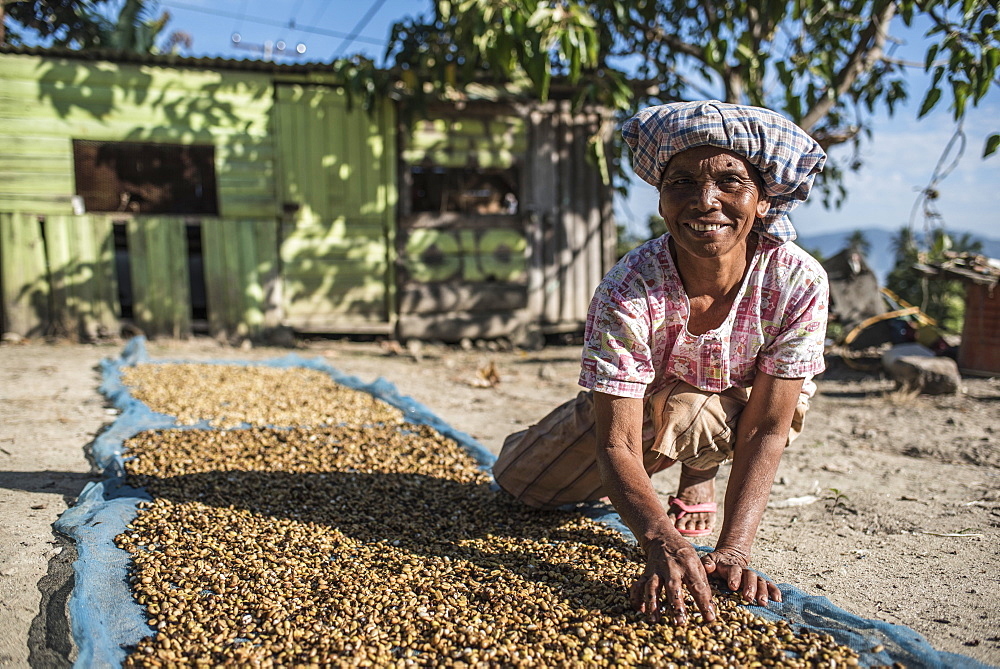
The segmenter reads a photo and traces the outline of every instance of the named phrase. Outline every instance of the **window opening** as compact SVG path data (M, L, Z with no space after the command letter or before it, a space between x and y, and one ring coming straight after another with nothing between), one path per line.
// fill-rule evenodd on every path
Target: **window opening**
M449 212L484 215L497 214L516 214L518 210L518 176L515 168L490 170L482 169L413 166L411 170L412 182L411 211L415 213L426 212L442 213Z
M76 195L82 198L85 210L91 212L127 212L143 214L187 214L218 215L215 164L215 148L211 145L180 145L133 142L108 142L84 140L73 140Z

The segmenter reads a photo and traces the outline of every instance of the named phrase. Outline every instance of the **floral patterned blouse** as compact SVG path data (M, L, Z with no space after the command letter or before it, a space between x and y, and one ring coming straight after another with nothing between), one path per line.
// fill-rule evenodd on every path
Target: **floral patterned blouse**
M718 328L698 336L688 333L689 302L668 247L669 233L631 250L605 277L595 292L588 315L579 385L615 396L642 398L656 393L669 380L678 378L705 391L720 392L729 387L751 387L758 370L780 378L806 378L802 393L810 398L816 389L811 377L824 370L824 353L829 293L826 273L818 262L790 241L782 244L759 235L755 255L729 316Z

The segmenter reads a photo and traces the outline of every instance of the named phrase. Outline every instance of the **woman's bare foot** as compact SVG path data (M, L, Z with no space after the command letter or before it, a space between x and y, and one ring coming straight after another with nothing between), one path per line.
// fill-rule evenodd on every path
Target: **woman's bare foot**
M697 470L683 464L679 483L677 496L671 499L668 515L675 520L675 527L683 534L691 536L703 536L711 533L714 529L716 516L715 493L715 477L718 471L718 467L706 470Z

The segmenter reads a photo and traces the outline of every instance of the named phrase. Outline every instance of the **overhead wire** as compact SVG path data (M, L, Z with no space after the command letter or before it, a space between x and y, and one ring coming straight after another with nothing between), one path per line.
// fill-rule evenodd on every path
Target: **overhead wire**
M234 12L213 9L175 0L160 0L160 4L180 9L207 14L224 18L230 18L274 27L287 28L287 24L269 18L247 15ZM310 26L297 26L293 29L303 32L341 39L352 37L348 32L327 30ZM353 40L381 46L385 45L385 40L355 36Z
M296 4L290 15L288 26L291 30L296 28L296 19L301 8L305 0L297 0Z
M246 13L247 4L248 0L243 0L241 4L239 15L235 26L232 33L239 33L242 27L243 16L244 17Z
M967 140L963 126L963 122L959 121L953 134L941 154L934 169L930 180L926 187L919 191L917 198L911 211L910 224L912 230L917 210L923 204L925 234L930 232L933 222L943 222L943 217L938 210L935 203L939 196L938 184L946 178L958 165L965 152ZM953 158L951 155L957 142L958 147Z
M317 24L322 17L325 13L331 3L332 2L321 2L319 11L316 13L310 23L313 25Z
M339 54L357 38L370 21L378 12L385 3L386 0L377 0L369 9L353 28L350 33L333 52L335 55Z

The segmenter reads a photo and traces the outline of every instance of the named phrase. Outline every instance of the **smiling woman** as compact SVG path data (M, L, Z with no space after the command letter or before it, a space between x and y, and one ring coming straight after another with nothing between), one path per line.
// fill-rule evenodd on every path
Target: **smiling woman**
M799 432L815 386L810 378L822 370L828 299L827 277L818 263L790 241L796 237L786 214L807 196L826 156L812 138L778 114L764 109L708 101L665 105L643 110L623 126L623 136L633 150L635 174L659 189L659 208L668 232L627 254L606 276L591 301L579 384L591 390L551 412L538 424L508 437L493 471L499 485L525 504L545 508L608 497L640 543L647 567L631 588L632 605L654 621L664 613L680 624L688 618L681 587L686 587L703 617L715 619L708 578L720 580L748 600L763 605L781 598L775 585L749 568L751 548L783 449ZM713 534L716 511L714 479L720 463L733 459L724 521L715 550L700 559L685 538ZM649 477L678 461L683 464L677 494L662 508Z

